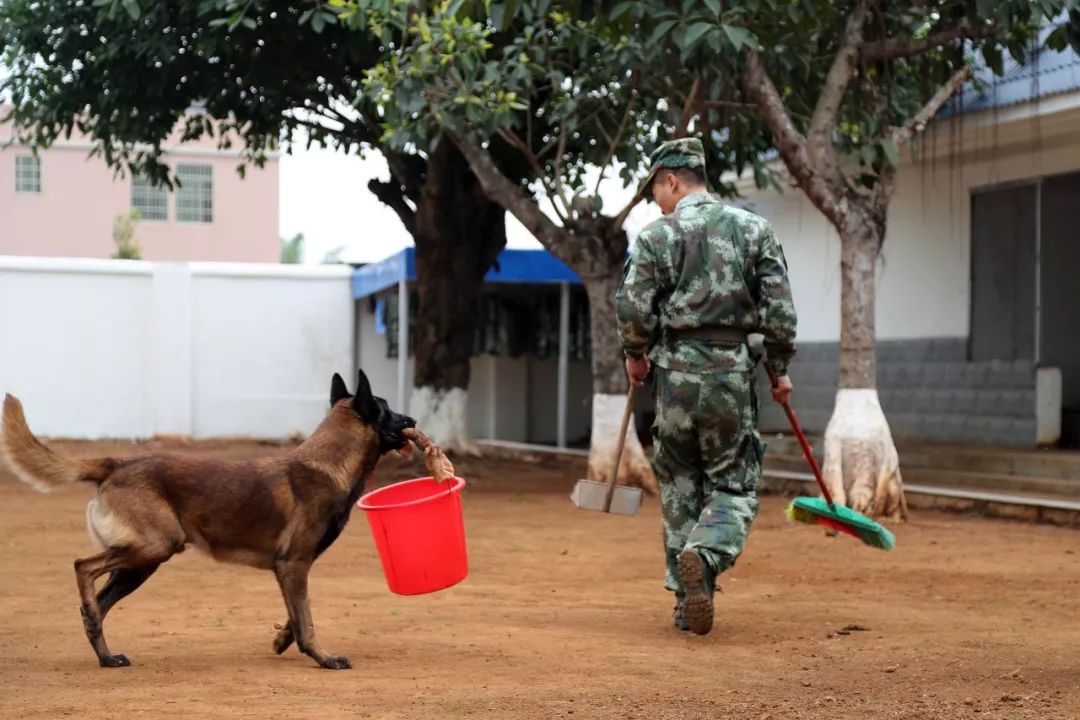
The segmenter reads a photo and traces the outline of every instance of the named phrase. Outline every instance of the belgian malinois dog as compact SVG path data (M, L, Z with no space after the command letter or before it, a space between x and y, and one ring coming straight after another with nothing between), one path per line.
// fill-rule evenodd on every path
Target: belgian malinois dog
M350 395L340 375L332 376L329 413L308 440L283 455L244 463L155 454L125 459L72 459L61 456L42 444L29 430L20 401L8 394L4 399L1 447L17 477L43 492L81 481L95 483L96 493L87 506L87 531L103 552L74 561L85 631L102 667L130 666L128 657L110 652L103 635L102 622L112 606L142 585L167 559L192 544L217 559L274 571L289 615L273 642L274 651L282 654L293 642L325 669L351 668L348 657L330 655L317 644L308 599L308 574L313 563L339 536L368 477L383 454L411 448L401 432L415 426L415 420L391 410L386 401L373 395L366 375L361 370L355 395ZM95 593L95 581L106 573L110 576L102 589Z

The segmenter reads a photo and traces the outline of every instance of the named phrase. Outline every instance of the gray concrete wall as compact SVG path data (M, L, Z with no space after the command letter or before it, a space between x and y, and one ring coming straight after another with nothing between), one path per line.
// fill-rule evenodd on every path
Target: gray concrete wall
M976 361L1030 359L1035 357L1036 242L1037 186L1033 183L972 193L972 246L971 359Z
M557 421L558 364L556 359L540 359L530 358L528 362L527 431L527 442L541 444L552 444L556 443ZM568 367L567 437L569 444L588 440L591 421L591 369L589 361L570 361Z
M1028 360L967 362L967 338L936 338L878 343L878 383L881 402L895 437L946 442L1034 446L1036 436L1036 392L1034 363ZM838 346L835 342L802 344L790 372L796 390L792 401L806 432L823 433L832 411L837 386ZM759 371L759 393L761 400L761 429L765 432L785 432L789 427L781 408L771 401L763 371Z
M1040 361L1044 364L1061 368L1063 379L1063 406L1080 410L1080 241L1076 227L1077 211L1080 207L1080 173L1047 179L1042 183L1040 282L1041 292Z

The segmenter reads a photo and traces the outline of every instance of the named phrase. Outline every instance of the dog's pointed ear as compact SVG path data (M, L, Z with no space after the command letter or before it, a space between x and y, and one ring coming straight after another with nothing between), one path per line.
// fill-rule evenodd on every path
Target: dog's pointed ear
M366 422L373 424L377 422L380 412L379 406L374 397L368 379L361 368L358 372L358 381L355 395L353 396L352 405L354 410L358 416Z
M339 374L335 373L332 378L330 397L330 405L334 406L341 400L350 397L350 393L348 391L344 380Z

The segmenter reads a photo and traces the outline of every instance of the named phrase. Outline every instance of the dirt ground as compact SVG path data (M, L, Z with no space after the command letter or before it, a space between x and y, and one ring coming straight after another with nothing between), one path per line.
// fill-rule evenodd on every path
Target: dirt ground
M765 498L746 553L737 567L723 578L716 627L706 638L681 635L670 626L671 599L663 589L658 502L650 498L637 518L630 519L578 511L566 497L581 467L536 459L459 461L458 470L469 482L464 498L472 574L460 585L433 595L399 598L386 589L366 521L360 512L313 571L311 594L317 630L324 649L351 656L353 671L322 671L294 649L279 657L270 651L273 628L286 614L271 574L213 562L192 550L177 557L110 614L104 628L112 650L132 657L132 668L100 669L82 631L71 560L91 551L83 520L88 486L40 496L0 469L0 715L13 718L334 718L1000 718L1004 720L1080 719L1080 534L1074 530L923 512L895 529L899 547L889 554L786 521L781 498ZM241 459L283 451L269 444L216 442L174 446L178 452ZM159 445L57 443L62 450L83 456L158 451ZM380 484L420 474L409 464L387 460L377 473Z

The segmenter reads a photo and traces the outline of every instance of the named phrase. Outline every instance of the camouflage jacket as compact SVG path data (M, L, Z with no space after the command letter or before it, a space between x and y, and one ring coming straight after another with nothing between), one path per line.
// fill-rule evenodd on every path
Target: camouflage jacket
M717 196L699 192L680 199L673 213L650 224L640 233L625 266L623 281L616 298L616 311L625 354L636 358L648 352L653 363L665 369L691 372L751 370L755 364L745 343L673 338L665 330L726 326L762 334L771 367L780 375L786 374L788 365L795 352L796 317L782 248L768 222L755 214L725 205Z

